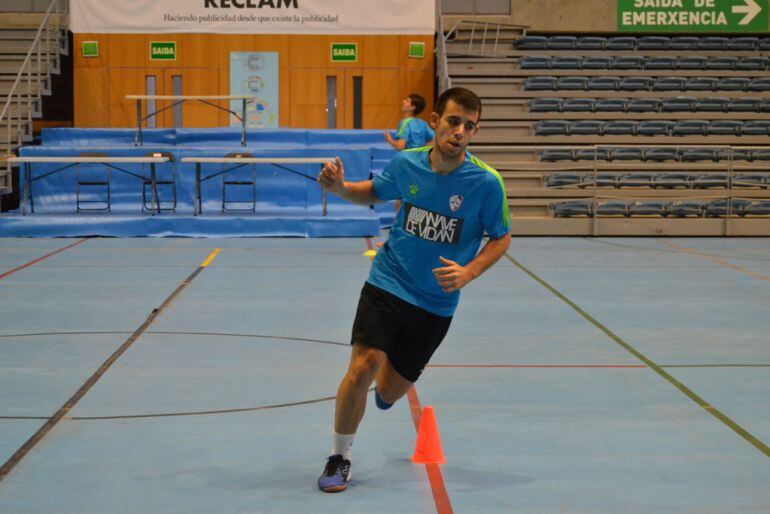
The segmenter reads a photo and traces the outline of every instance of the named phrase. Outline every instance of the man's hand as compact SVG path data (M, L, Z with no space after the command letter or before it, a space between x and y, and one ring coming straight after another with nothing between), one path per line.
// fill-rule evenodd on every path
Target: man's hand
M346 190L344 176L344 168L339 157L336 157L334 162L326 161L317 179L321 187L330 192L339 195L344 194Z
M433 273L442 289L447 293L451 293L460 289L474 279L475 277L471 271L455 262L440 256L439 260L446 266L432 269Z

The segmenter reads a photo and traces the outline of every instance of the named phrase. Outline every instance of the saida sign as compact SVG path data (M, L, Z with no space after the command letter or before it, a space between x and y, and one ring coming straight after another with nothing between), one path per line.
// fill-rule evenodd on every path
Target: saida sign
M768 0L618 0L618 30L626 32L764 32L768 31Z

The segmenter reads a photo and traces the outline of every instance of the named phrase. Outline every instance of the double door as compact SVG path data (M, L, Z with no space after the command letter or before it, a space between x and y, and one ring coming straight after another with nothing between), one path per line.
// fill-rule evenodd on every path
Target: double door
M109 127L135 127L137 118L136 101L125 99L126 95L217 95L220 89L218 68L115 67L109 69ZM142 103L142 117L147 117L142 124L143 128L212 127L229 125L228 113L197 101L187 101L171 106L176 102L168 100L147 100ZM226 101L211 102L225 108L229 107Z

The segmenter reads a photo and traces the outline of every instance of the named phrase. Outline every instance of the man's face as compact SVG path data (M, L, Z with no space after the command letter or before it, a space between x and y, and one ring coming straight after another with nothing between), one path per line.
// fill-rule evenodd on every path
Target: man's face
M412 112L414 109L411 99L408 97L403 100L402 105L402 111L405 112Z
M478 131L479 112L473 110L469 110L459 105L450 99L447 103L444 113L440 117L434 112L431 116L431 124L435 132L435 143L442 156L446 159L452 159L464 154L466 148Z

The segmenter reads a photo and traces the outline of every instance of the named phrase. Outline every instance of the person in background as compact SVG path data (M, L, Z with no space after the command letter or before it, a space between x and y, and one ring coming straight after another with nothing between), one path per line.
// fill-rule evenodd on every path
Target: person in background
M419 148L430 144L434 137L434 132L426 122L416 117L424 110L426 101L421 95L413 93L403 100L402 109L403 119L400 121L396 131L395 139L388 130L384 132L385 138L392 147L400 151L406 149Z

